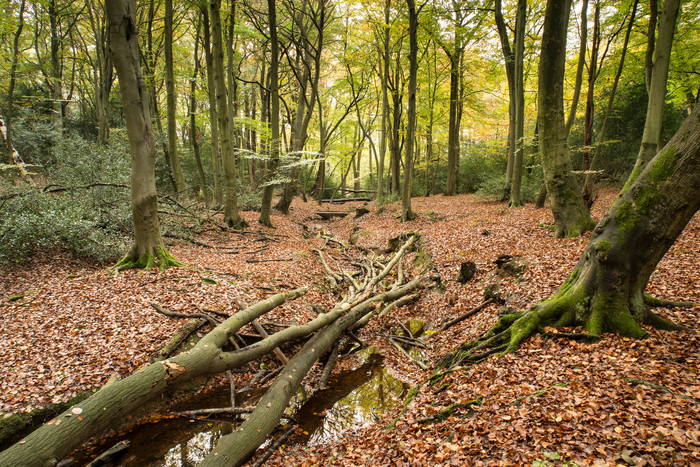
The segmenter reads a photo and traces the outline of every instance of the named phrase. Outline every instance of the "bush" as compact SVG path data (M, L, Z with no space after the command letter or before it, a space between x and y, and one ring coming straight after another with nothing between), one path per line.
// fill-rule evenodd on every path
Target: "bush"
M0 262L20 262L40 249L62 248L103 262L118 258L126 251L133 227L131 216L129 188L109 186L86 188L91 183L129 184L130 163L129 148L125 133L115 131L108 146L99 147L78 137L62 138L54 150L50 184L45 191L33 188L14 193L15 196L0 203ZM10 185L0 187L0 191L12 195ZM66 190L51 193L53 189Z
M115 231L107 225L99 226L94 212L90 212L82 201L72 196L63 194L57 195L48 194L32 188L30 191L7 201L3 207L0 218L0 263L20 262L40 250L57 248L66 249L81 255L88 256L102 262L118 258L127 248L126 236L121 232Z

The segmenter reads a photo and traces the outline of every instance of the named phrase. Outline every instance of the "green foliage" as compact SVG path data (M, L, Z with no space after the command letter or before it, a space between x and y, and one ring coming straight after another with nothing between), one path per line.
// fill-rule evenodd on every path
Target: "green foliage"
M86 187L96 181L114 184L129 184L129 167L128 144L120 133L115 133L109 146L101 148L78 137L62 138L53 153L51 185L44 191L34 188L19 190L6 184L0 188L1 192L18 194L0 203L0 263L21 262L31 255L41 250L58 248L67 250L105 262L115 259L126 250L132 226L129 188L109 186Z

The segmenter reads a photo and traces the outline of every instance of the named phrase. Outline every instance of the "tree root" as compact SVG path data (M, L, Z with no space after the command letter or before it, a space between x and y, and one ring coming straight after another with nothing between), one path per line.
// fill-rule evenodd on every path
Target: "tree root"
M454 414L459 409L468 409L467 414L463 415L462 418L466 418L471 417L474 413L473 406L481 406L483 398L484 397L480 396L477 399L464 403L453 404L441 410L432 416L419 419L416 422L423 424L428 424L439 423L445 420Z
M681 307L683 308L696 306L697 304L693 302L687 301L674 301L656 298L648 294L644 294L644 302L647 306L656 308L657 307L664 307L668 308Z
M137 257L131 252L125 256L116 264L111 269L112 272L117 273L123 270L132 269L141 269L148 270L157 265L161 271L171 267L178 267L185 266L171 255L165 247L156 247L155 253L149 252L145 253Z
M687 329L664 319L654 313L645 304L650 303L668 307L668 303L645 295L644 300L629 298L615 292L586 294L584 285L577 284L578 274L576 269L557 293L525 312L518 312L502 316L492 328L477 340L463 344L453 352L445 356L439 363L439 367L448 368L466 363L477 363L494 354L515 352L525 340L536 334L541 334L546 337L559 337L589 343L599 342L602 333L615 333L624 337L645 338L648 334L640 324L645 324L661 330L676 331ZM586 332L566 333L551 331L567 326L582 326ZM679 307L686 304L673 303Z

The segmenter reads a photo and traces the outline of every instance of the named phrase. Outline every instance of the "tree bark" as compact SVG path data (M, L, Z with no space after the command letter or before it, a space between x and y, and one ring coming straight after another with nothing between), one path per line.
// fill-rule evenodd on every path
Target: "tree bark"
M406 146L404 164L404 175L402 195L402 205L401 218L402 222L413 220L416 216L411 207L413 158L416 128L416 97L418 62L418 45L417 41L418 23L418 12L416 9L415 0L407 0L407 4L409 13L409 72Z
M555 220L555 236L560 237L578 235L591 229L594 225L587 207L583 201L579 184L572 172L572 165L566 141L567 137L564 122L563 99L563 83L566 53L566 36L571 0L549 0L546 7L544 28L539 68L538 103L538 121L540 148L546 184L552 210Z
M657 38L649 88L649 95L647 112L641 146L632 173L628 182L633 181L657 152L660 144L667 84L668 72L672 45L676 22L680 6L680 0L666 0L663 5L663 9L660 19L658 38Z
M209 17L209 8L204 4L201 8L203 17L205 58L209 103L209 110L211 134L211 151L214 185L214 200L216 206L223 206L224 202L224 198L222 186L221 167L221 161L219 141L218 120L216 93L216 86L213 58L211 48L211 27Z
M514 109L515 111L515 126L514 130L515 136L515 151L513 159L512 176L510 194L509 207L518 207L523 205L521 198L522 172L525 142L524 144L524 109L525 105L524 90L524 41L527 18L527 0L518 0L517 8L514 44L514 95L511 97L515 99Z
M576 75L574 87L574 92L571 105L566 123L566 129L567 139L570 132L571 128L575 119L582 85L583 71L586 59L587 35L587 16L588 0L583 0L581 12L581 26L579 52L578 58Z
M507 144L507 155L506 184L504 188L504 192L503 201L510 198L516 142L515 133L515 117L516 113L515 108L515 55L511 47L506 24L503 17L502 10L502 0L495 0L494 9L494 17L501 45L501 49L503 54L509 94L509 120Z
M388 99L389 50L390 32L390 12L391 0L385 0L384 7L384 23L385 23L383 39L382 60L383 71L381 73L382 111L381 130L381 134L379 150L379 158L377 167L378 171L377 176L377 204L382 205L384 202L384 181L385 161L387 142L387 133L389 106Z
M222 31L220 14L221 0L210 0L209 6L211 25L213 69L216 88L216 105L218 117L217 121L218 125L221 153L221 158L224 170L225 190L224 223L230 228L239 229L248 225L238 212L237 187L237 181L238 173L231 138L229 115L227 108L227 93L226 80L223 56L224 58Z
M196 119L197 101L195 94L198 76L200 71L200 53L199 48L201 25L201 16L197 21L195 37L195 45L193 57L194 61L194 68L192 78L190 82L190 140L193 150L198 171L200 183L200 189L206 206L209 206L210 202L209 188L206 182L206 178L201 160L199 140L200 134L198 128Z
M682 330L679 326L663 319L650 310L657 300L644 294L649 278L662 258L700 207L700 105L692 113L667 145L655 156L617 200L595 228L590 241L575 268L556 294L527 311L503 316L495 326L477 342L464 345L444 361L449 365L459 362L480 360L486 353L500 350L510 352L517 350L524 340L548 327L582 326L592 337L604 333L616 333L624 337L643 338L647 333L639 324L645 324L662 330Z
M277 29L276 8L274 0L268 0L268 19L270 35L271 54L269 71L270 75L270 119L269 117L271 135L270 146L270 158L265 172L268 179L263 191L259 221L262 224L266 226L272 226L270 216L274 186L270 181L276 175L279 158L279 142L280 135L279 126L279 89L278 74L279 46L277 34Z
M178 197L182 197L186 195L186 188L183 174L178 154L178 146L176 120L176 105L172 47L173 43L173 7L172 0L165 0L164 27L165 78L166 83L168 150L169 163L175 183L176 191Z
M120 82L122 100L131 150L131 196L134 227L134 244L125 257L114 266L114 270L129 268L151 268L158 259L158 265L161 269L182 265L169 254L162 239L157 209L157 199L155 183L155 143L148 106L148 91L141 71L140 56L136 26L136 8L134 0L106 0L106 14L109 19L110 49Z
M12 128L14 112L14 90L16 82L16 72L19 56L19 42L24 24L24 14L26 1L22 0L19 10L18 17L19 22L15 30L13 37L12 59L10 68L9 83L7 94L7 106L6 117L4 120L5 131L4 138L7 161L11 165L16 163L14 155L15 151L14 145L12 140L13 132Z

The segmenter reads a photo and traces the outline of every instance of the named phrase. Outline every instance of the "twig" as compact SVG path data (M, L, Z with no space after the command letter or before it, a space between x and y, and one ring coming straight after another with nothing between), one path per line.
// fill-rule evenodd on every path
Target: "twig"
M232 372L230 370L226 372L230 383L230 396L231 408L236 407L236 395L235 380L234 380Z
M269 337L269 335L266 331L260 324L257 320L253 320L252 323L253 326L263 339ZM281 350L277 346L273 351L280 361L285 365L290 361Z
M276 262L282 262L293 261L293 258L289 258L287 259L262 259L258 260L252 259L248 259L247 258L246 263L255 263Z
M494 301L490 298L483 302L479 305L473 308L467 312L451 320L446 323L439 329L435 333L431 334L431 336L439 333L444 331L484 309L488 305Z
M187 411L177 412L172 413L172 415L183 417L192 417L227 414L236 415L242 414L251 413L255 410L255 407L225 407L223 408L218 408L200 409Z
M403 354L414 362L419 367L424 370L428 370L430 368L426 364L413 356L400 346L397 342L393 337L388 337L389 342L395 347Z
M267 449L252 465L252 467L261 467L266 461L282 444L289 435L295 431L295 427L290 427L275 440Z

